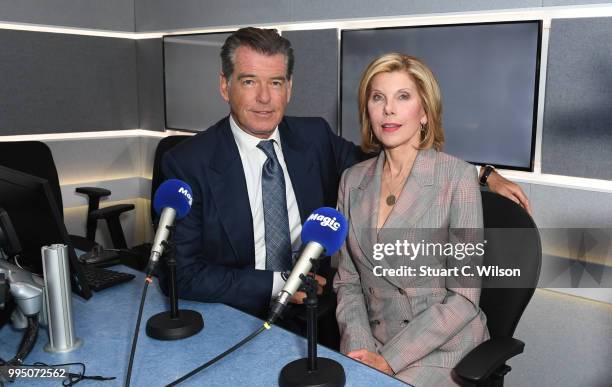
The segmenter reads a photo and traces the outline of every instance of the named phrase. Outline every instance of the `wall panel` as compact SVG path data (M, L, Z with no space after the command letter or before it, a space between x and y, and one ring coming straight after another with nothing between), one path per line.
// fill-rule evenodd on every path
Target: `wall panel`
M612 180L612 51L609 46L612 41L612 18L589 18L581 19L553 20L550 35L544 117L542 155L542 172L553 174Z
M325 30L295 31L284 31L283 36L290 40L294 49L295 62L292 99L287 110L287 115L302 116L320 116L326 119L335 132L338 127L338 70L339 60L337 31L333 29Z
M2 55L0 62L0 135L26 134L133 129L138 127L137 86L135 40L24 31L0 30L0 51Z

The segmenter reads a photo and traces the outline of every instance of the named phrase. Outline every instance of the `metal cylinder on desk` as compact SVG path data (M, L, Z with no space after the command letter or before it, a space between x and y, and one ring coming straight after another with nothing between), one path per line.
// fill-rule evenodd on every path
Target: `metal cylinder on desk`
M79 347L83 342L75 336L72 312L72 304L70 274L68 254L69 254L67 246L62 244L54 244L54 245L42 247L41 251L43 264L43 272L45 287L45 300L47 313L49 336L49 342L43 349L48 352L69 352Z

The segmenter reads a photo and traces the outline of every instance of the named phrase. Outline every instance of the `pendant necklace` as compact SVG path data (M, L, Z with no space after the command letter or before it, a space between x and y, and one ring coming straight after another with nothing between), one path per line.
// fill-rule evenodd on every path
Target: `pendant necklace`
M391 188L390 180L392 179L391 176L391 171L389 167L389 181L387 182L387 186L389 193L386 198L386 204L389 206L393 206L397 203L397 198L395 194L394 195L395 190ZM400 179L400 184L405 181L405 177ZM399 171L401 172L397 176L401 176L403 171Z

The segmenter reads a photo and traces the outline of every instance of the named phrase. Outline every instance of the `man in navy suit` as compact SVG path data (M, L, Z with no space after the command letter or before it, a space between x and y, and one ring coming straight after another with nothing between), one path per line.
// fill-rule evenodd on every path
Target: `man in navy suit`
M284 270L291 267L290 254L300 246L301 224L313 210L323 206L336 207L338 185L342 171L366 157L358 147L333 133L327 123L321 118L284 117L284 111L291 97L293 54L290 42L273 31L248 27L237 31L226 40L221 52L222 70L220 77L220 93L230 106L230 115L203 132L183 142L166 153L162 166L165 177L182 179L192 187L194 199L189 215L177 223L175 232L178 292L181 298L210 302L220 302L259 316L265 316L271 298L279 292L284 284ZM506 180L504 190L519 188ZM303 294L297 294L292 301L300 304ZM325 285L325 278L317 276L320 287ZM276 195L279 185L284 195ZM271 261L270 255L281 257Z
M270 221L266 222L262 181L262 169L269 156L257 146L263 140L273 140L273 148L284 175L287 222L283 230L291 244L287 259L299 248L301 225L311 212L322 206L335 207L339 179L343 171L364 157L356 146L334 134L324 119L285 117L284 112L291 95L293 55L290 43L272 30L248 28L235 32L222 47L222 72L220 76L220 93L229 104L231 114L207 130L178 145L165 155L162 168L165 177L182 179L192 187L194 202L189 215L178 223L175 231L178 289L180 297L210 302L221 302L259 316L264 316L271 298L279 292L284 284L283 270L269 268L266 261L266 252L274 241L265 240ZM325 277L317 276L320 286L325 285ZM299 303L302 295L295 296L293 301Z

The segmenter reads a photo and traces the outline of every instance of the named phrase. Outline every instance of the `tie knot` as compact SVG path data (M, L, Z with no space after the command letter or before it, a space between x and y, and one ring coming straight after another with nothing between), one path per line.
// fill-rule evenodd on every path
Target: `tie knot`
M274 140L261 140L257 146L259 148L264 152L269 159L275 159L274 144Z

